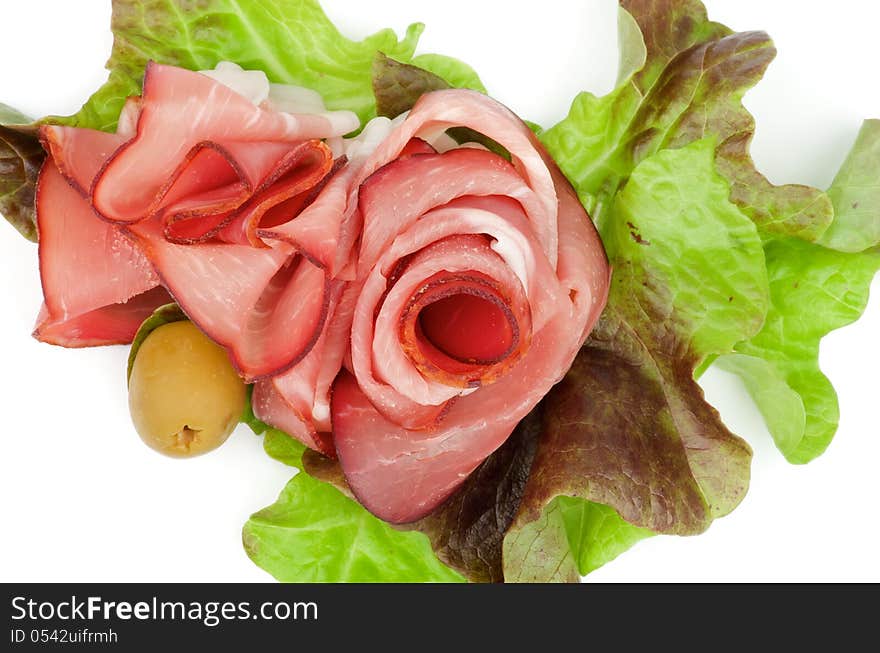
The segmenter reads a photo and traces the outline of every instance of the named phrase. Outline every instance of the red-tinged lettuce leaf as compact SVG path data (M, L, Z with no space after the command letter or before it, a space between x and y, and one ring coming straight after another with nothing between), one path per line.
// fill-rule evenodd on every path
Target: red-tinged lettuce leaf
M603 98L582 92L574 101L567 118L541 135L541 139L573 184L593 218L601 225L614 197L640 161L665 148L677 148L708 136L717 140L718 168L731 184L731 197L766 233L781 233L815 241L832 220L831 204L823 192L803 186L773 187L755 168L747 149L754 133L754 120L742 105L742 95L760 79L776 52L771 40L762 32L732 33L727 27L707 21L705 9L698 0L623 0L620 21L621 66L619 87Z
M456 87L436 74L416 65L401 63L379 53L375 58L372 70L372 82L378 115L393 119L412 108L424 93ZM510 153L497 142L478 132L466 127L455 127L447 130L447 134L459 143L478 143L509 161L511 157ZM481 86L465 86L485 92ZM424 57L416 57L420 61L424 61Z
M825 451L836 433L839 417L837 396L831 383L819 369L819 343L825 335L858 319L866 307L871 283L880 264L880 121L868 119L863 125L848 156L827 193L834 207L834 221L818 243L807 243L793 238L775 237L768 240L765 250L771 293L771 304L763 329L752 338L736 346L736 354L720 357L715 364L739 375L761 411L778 448L791 463L807 463Z
M419 67L398 62L382 53L377 53L372 66L372 86L377 108L377 115L393 119L411 109L419 98L425 93L452 88L450 84L437 75Z
M380 52L375 57L371 68L373 94L376 99L376 114L393 119L412 108L417 100L425 93L452 88L468 88L485 93L485 89L476 74L471 78L467 75L462 75L461 71L470 69L455 60L437 55L422 55L415 58L411 64L400 62ZM464 77L457 81L455 77Z
M234 0L113 0L112 28L114 35L113 51L107 64L109 79L74 116L52 120L76 126L113 130L126 97L140 93L144 68L148 60L195 70L211 69L222 60L235 62L245 68L264 71L272 82L301 85L320 92L329 108L354 110L363 122L376 115L370 79L370 71L374 56L380 51L400 61L411 62L423 24L410 24L402 41L389 29L382 30L361 41L354 41L343 36L325 14L317 0L276 0L272 2L242 2ZM482 87L475 72L461 61L438 55L420 55L418 64L432 70L457 86Z
M640 163L616 198L603 226L603 239L615 270L607 309L566 377L541 402L543 431L520 509L504 543L505 578L533 581L569 580L571 564L584 574L646 535L648 531L683 535L699 533L738 505L747 490L751 453L747 444L727 430L694 379L694 371L710 356L731 351L735 344L759 332L769 305L769 290L761 238L753 221L729 200L729 184L714 170L714 142L700 141L682 148L662 151ZM615 535L612 548L586 530L588 537L578 537L578 521L600 514Z
M0 214L27 239L36 242L37 234L35 215L35 191L37 177L45 155L35 130L30 127L32 121L16 110L0 102Z

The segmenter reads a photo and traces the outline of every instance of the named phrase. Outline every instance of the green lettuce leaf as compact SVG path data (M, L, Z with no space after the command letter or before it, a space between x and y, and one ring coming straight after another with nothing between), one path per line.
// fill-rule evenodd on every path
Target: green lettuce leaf
M453 88L465 88L487 93L486 89L477 73L469 65L455 58L437 54L423 54L415 57L410 61L412 65L430 72L444 80Z
M728 354L717 358L714 363L720 368L739 375L763 416L778 449L785 454L792 452L797 448L804 436L807 417L803 398L785 380L775 365L765 358L743 354Z
M559 507L558 512L565 528L570 550L577 564L579 573L585 575L609 562L638 542L653 535L653 531L635 526L627 522L614 510L607 506L571 497L560 496L554 500ZM552 503L547 512L551 511L553 507Z
M245 550L254 562L282 582L462 582L462 577L437 559L426 536L417 532L401 532L375 517L354 500L332 485L300 472L293 477L274 504L252 515L244 527L242 537ZM270 429L265 432L264 447L270 456L288 465L302 467L303 445L280 431Z
M303 467L303 456L308 450L302 443L279 430L267 426L264 432L264 438L263 443L265 452L272 458L286 465L300 469Z
M35 194L37 178L45 155L35 130L31 127L32 121L16 110L0 102L0 214L27 239L36 242L37 236L35 209Z
M376 115L370 72L377 51L403 62L412 61L418 39L424 27L421 23L410 25L401 41L391 29L382 30L361 41L353 41L342 35L326 15L316 0L276 0L272 2L243 2L232 0L113 0L112 24L114 39L113 51L108 62L109 79L74 117L53 119L64 124L110 130L114 128L125 98L140 93L145 64L150 60L196 70L211 69L221 60L233 61L245 68L263 70L272 82L302 85L320 92L329 108L354 110L364 122ZM432 70L453 84L482 89L479 79L470 67L454 59L437 55L420 55L418 64Z
M246 552L255 563L283 582L461 582L461 577L438 561L426 537L418 532L400 532L373 516L355 501L347 497L334 487L300 472L287 484L276 503L252 515L243 529L243 542Z
M880 120L875 119L865 121L847 158L827 192L835 211L835 219L820 241L824 246L845 252L860 252L880 244L880 151Z
M504 544L506 582L578 582L581 576L586 575L614 559L639 541L653 535L653 531L635 526L625 520L611 507L574 497L558 496L550 502L537 519L514 531Z
M856 254L841 252L794 239L768 242L766 252L772 302L764 328L752 338L736 346L737 356L720 358L716 363L722 368L739 374L763 415L779 449L791 463L807 463L822 453L829 445L837 429L839 418L838 400L833 387L818 366L820 340L830 332L854 322L865 311L871 282L880 265L880 251L876 250ZM775 403L770 397L785 398L785 402Z

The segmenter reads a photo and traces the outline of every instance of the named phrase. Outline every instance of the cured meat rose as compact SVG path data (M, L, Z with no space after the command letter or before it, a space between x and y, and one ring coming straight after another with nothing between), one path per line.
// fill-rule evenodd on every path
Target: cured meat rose
M567 371L607 300L610 272L604 250L595 228L569 185L527 126L501 104L472 91L452 90L427 94L364 162L350 182L347 212L363 220L351 314L349 357L333 387L331 407L333 442L347 481L362 505L392 524L413 521L434 510L490 454L506 440L516 425ZM447 128L465 126L495 141L510 153L510 161L472 143L448 148Z
M407 115L372 120L355 139L342 138L359 126L354 113L326 111L320 97L308 90L270 85L264 74L224 64L205 74L149 63L141 96L127 100L115 134L65 127L43 127L41 135L49 156L40 177L37 203L44 304L35 335L46 341L72 346L127 342L154 307L173 298L197 326L227 350L240 375L254 384L253 407L256 416L339 462L352 490L366 508L391 523L419 520L445 500L486 457L501 445L519 422L566 372L606 303L610 272L599 236L570 186L526 125L496 101L472 91L450 90L425 94ZM446 132L464 126L497 144L509 159L474 143L457 144Z

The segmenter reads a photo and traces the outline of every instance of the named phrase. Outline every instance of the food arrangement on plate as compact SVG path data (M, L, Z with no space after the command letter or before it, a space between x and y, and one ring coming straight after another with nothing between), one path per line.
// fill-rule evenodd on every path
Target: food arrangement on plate
M694 535L738 506L749 486L751 450L706 401L696 379L712 364L742 376L782 454L795 464L822 454L838 427L837 395L817 365L820 338L860 317L880 258L880 122L868 119L829 190L769 183L748 155L755 122L740 102L776 54L766 33L733 31L709 20L696 0L623 0L619 18L621 61L617 87L607 95L579 94L565 120L546 129L523 120L490 96L474 69L446 55L414 55L422 25L413 25L401 41L388 29L356 43L341 35L315 0L235 4L114 0L110 77L77 114L34 121L0 104L0 212L26 237L37 241L44 301L33 336L65 348L131 344L127 375L132 424L148 446L175 458L204 454L222 445L240 421L262 437L267 454L298 469L276 503L254 514L243 529L243 545L254 562L282 581L574 582L653 533Z

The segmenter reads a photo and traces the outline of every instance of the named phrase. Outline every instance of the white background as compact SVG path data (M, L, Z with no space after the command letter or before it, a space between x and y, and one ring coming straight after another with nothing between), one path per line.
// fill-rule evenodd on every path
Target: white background
M126 347L70 351L41 344L29 337L40 302L36 248L0 224L0 274L4 280L0 344L4 425L0 437L0 579L7 581L259 581L271 578L251 563L240 545L240 529L250 513L273 502L292 472L264 455L260 441L242 426L218 452L188 461L166 459L143 446L129 423L124 378ZM880 368L880 297L875 296L863 320L825 339L821 364L839 391L843 418L837 438L824 456L806 467L791 467L776 451L758 415L736 380L720 372L707 374L703 382L730 427L751 442L755 452L751 490L741 506L699 538L656 537L642 543L589 578L598 581L880 581L877 468L880 464L877 387ZM862 117L880 117L878 4L861 0L785 2L714 0L707 3L712 17L738 30L765 29L775 38L780 54L763 82L745 100L759 122L752 154L773 182L803 182L826 188L854 139ZM616 6L613 0L542 0L535 2L452 0L325 0L326 9L347 35L358 38L387 25L401 32L410 21L423 20L428 26L419 51L456 55L476 67L491 92L521 115L547 126L562 118L576 91L608 92L616 76ZM0 99L34 116L73 113L106 76L102 68L110 50L109 1L36 0L2 3L3 36L0 40Z

